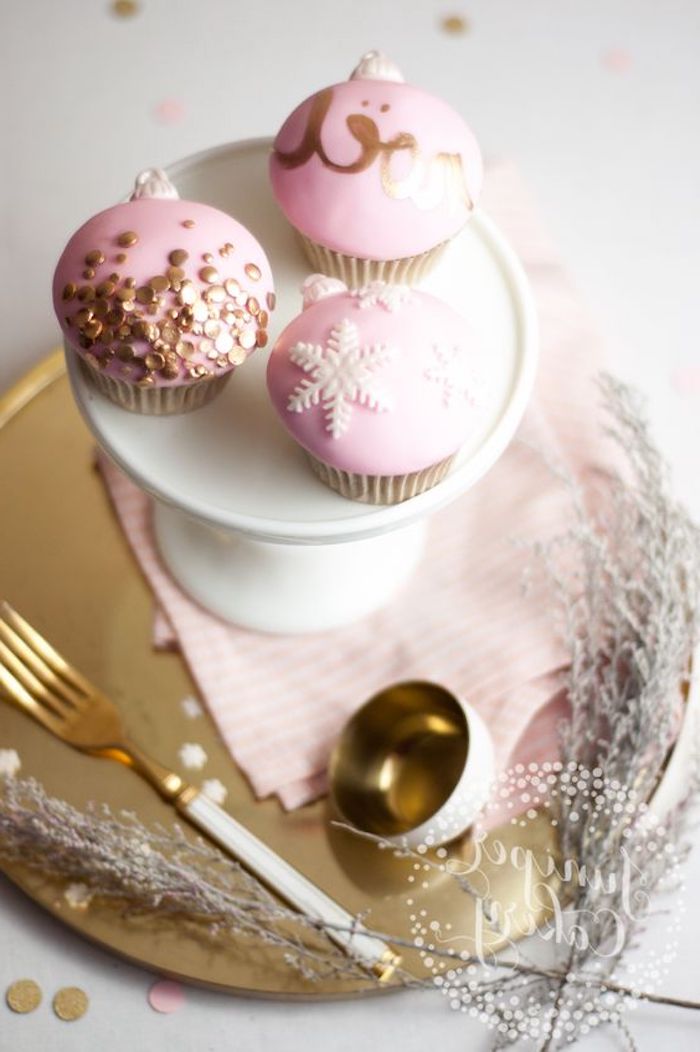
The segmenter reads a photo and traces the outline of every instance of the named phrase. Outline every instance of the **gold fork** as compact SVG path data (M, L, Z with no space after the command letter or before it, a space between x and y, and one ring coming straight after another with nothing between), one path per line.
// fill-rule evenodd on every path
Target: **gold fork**
M400 959L386 944L373 937L342 907L196 788L186 783L180 776L149 757L127 736L119 712L111 701L72 666L5 601L0 603L0 684L10 699L57 737L75 748L92 755L114 759L132 768L193 824L210 837L294 908L328 925L327 934L383 982L391 977Z

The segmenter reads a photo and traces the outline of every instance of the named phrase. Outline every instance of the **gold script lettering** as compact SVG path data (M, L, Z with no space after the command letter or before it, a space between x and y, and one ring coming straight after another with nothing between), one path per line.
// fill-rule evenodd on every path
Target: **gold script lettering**
M381 182L386 194L396 200L410 199L421 210L434 209L445 199L451 210L463 205L470 211L473 207L473 202L467 188L460 155L441 152L429 158L423 156L413 135L403 131L385 142L381 138L376 123L365 114L350 114L345 122L351 135L360 148L357 158L347 164L340 164L332 160L325 151L322 140L323 125L333 98L333 89L329 88L318 93L313 99L303 136L298 146L290 151L275 150L280 166L289 169L300 167L316 155L324 166L337 173L352 174L366 170L379 158ZM410 157L410 168L405 176L397 179L393 174L392 164L395 154L406 150Z

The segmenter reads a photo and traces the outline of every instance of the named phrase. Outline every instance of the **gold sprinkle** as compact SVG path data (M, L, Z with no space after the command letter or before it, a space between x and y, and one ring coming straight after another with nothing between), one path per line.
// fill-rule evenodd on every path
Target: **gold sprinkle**
M185 277L185 271L178 266L173 265L168 268L166 272L167 277L171 283L181 282Z
M202 255L202 258L205 263L209 263L210 264L214 262L214 258L212 254L207 252Z
M88 308L83 308L75 313L74 319L78 325L81 327L88 323L93 317L93 311Z
M216 337L215 344L215 350L221 354L229 353L232 350L234 343L233 339L229 332L223 331Z
M179 341L175 348L176 353L181 357L185 359L189 359L195 355L195 345L188 341Z
M62 299L65 301L73 299L76 295L77 289L76 285L73 283L67 283L64 287L62 294Z
M150 286L142 286L137 289L135 294L137 301L143 304L149 304L154 302L156 298L156 293Z
M149 285L155 292L160 293L167 291L170 284L168 278L162 275L156 275L149 280Z
M194 379L200 379L205 377L209 375L209 370L205 366L201 365L195 365L188 370L190 377Z
M106 260L104 255L100 250L96 249L87 253L85 257L85 264L89 267L95 267L101 265Z
M128 257L126 253L118 253L115 257L115 261L122 264L127 261Z
M77 297L80 300L84 302L92 302L95 298L95 291L93 287L88 285L84 285L78 290Z
M196 290L192 284L188 282L189 283L184 284L179 292L178 301L181 305L193 305L198 299L198 295Z
M261 278L261 273L260 269L256 264L252 263L247 263L244 268L247 275L251 280L256 281Z
M6 1001L9 1008L15 1013L24 1014L31 1012L37 1008L41 1002L42 996L41 988L33 979L22 979L16 981L9 986L6 992Z
M175 344L179 338L179 332L176 326L171 323L166 323L161 330L162 339L168 344Z
M161 372L162 377L167 380L172 380L178 378L180 371L178 365L166 364Z
M228 360L231 365L240 365L245 361L247 356L245 350L240 347L235 347L228 355Z
M111 326L118 326L124 321L124 312L121 306L115 305L108 312L105 319Z
M267 312L262 309L258 314L257 318L257 322L260 328L264 329L267 327L269 320L269 316Z
M214 339L218 336L221 330L221 325L216 319L208 319L204 325L204 331L207 337Z
M199 272L199 277L204 281L211 284L219 282L220 278L217 270L212 266L204 266Z
M85 324L84 331L86 336L95 341L101 334L103 327L101 322L97 319L92 319Z
M239 282L232 278L230 278L225 281L225 288L227 292L230 296L234 297L240 293L240 287Z
M131 301L135 298L136 294L135 290L130 287L125 287L118 289L116 295L117 299L123 302Z
M120 346L119 346L116 352L116 356L123 362L130 362L135 356L134 347L129 344L125 344Z
M267 332L263 329L259 329L256 334L256 342L258 347L265 347L268 341L268 337Z
M194 227L196 225L194 220L190 219L187 219L183 221L182 226L189 229Z
M252 329L247 329L240 334L239 339L240 346L249 351L256 345L256 336Z
M266 302L269 310L272 311L275 309L276 303L276 296L274 292L268 292L266 298Z
M234 245L227 241L224 245L219 248L219 254L224 258L229 257L235 250Z
M86 267L82 273L83 278L87 280L91 280L95 277L96 271L91 267Z
M94 302L93 307L93 314L101 319L105 318L108 311L108 300L101 298Z
M117 241L118 245L122 247L130 247L138 243L139 239L137 233L133 231L125 231L118 236Z
M192 316L195 321L200 322L205 322L209 317L209 311L207 305L202 300L198 300L192 307Z
M128 276L124 281L124 285L129 288L136 288L136 281L134 277Z
M156 371L162 369L165 364L165 359L163 355L157 351L151 351L146 355L144 360L146 366L149 370Z
M115 283L109 280L107 280L100 283L96 288L97 295L101 297L111 297L114 293L116 288Z
M170 252L168 259L171 264L178 267L186 261L189 257L188 252L183 249L179 248Z
M470 28L470 22L464 17L456 14L443 17L441 21L441 27L444 32L453 35L461 35L467 33Z
M252 315L257 315L259 310L259 303L255 297L250 297L247 301L247 307Z
M155 380L150 376L145 376L138 382L138 386L143 387L147 387L154 386Z
M225 301L226 293L223 285L211 285L203 294L205 300L209 303L219 303Z

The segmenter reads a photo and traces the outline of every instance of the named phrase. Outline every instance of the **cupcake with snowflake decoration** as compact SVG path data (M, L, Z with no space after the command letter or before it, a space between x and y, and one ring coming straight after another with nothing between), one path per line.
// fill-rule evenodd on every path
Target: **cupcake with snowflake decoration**
M461 315L437 298L406 286L376 282L352 291L337 279L314 275L303 286L304 310L279 334L268 363L267 381L270 397L283 425L306 452L310 465L321 481L347 498L374 504L399 503L435 486L447 475L461 446L478 428L487 396L483 376L483 355L477 338Z
M275 140L270 162L272 189L283 212L296 231L314 268L356 286L377 279L399 283L414 283L424 275L471 216L481 188L483 172L480 148L469 126L449 104L419 88L405 83L397 67L382 53L373 50L364 56L348 81L323 89L300 104L284 123Z
M54 307L65 338L66 353L77 355L86 378L94 387L123 408L146 414L171 414L196 409L216 396L250 354L267 342L267 324L274 302L272 275L266 255L254 236L231 216L208 205L182 200L163 172L155 168L139 175L131 198L92 217L71 237L56 267L53 284Z

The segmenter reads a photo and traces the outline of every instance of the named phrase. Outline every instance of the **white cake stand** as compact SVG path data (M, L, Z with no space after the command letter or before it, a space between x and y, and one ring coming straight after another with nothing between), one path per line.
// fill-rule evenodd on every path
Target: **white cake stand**
M346 624L385 604L415 570L423 550L428 516L471 488L502 454L520 422L534 382L538 342L535 310L520 263L491 221L482 213L476 214L423 286L466 314L487 350L494 409L460 455L450 474L433 489L397 506L369 506L347 500L327 489L311 472L302 451L287 434L269 403L265 383L267 352L257 351L212 404L193 413L171 417L146 417L123 411L86 384L72 354L67 356L74 395L84 417L103 450L154 500L154 528L161 556L180 585L204 607L227 620L252 629L282 633L314 632ZM209 150L174 165L169 172L182 197L211 203L236 216L256 235L268 253L275 277L278 304L270 327L270 341L302 307L298 289L310 268L272 197L267 178L268 140L251 140Z

